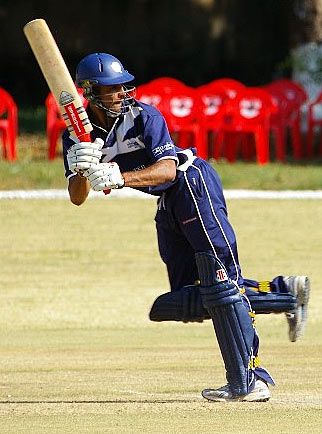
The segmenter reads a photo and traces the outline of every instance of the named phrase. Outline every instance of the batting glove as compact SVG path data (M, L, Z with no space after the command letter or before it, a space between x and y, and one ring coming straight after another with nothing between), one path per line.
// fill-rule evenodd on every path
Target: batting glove
M70 147L67 153L67 158L69 169L73 172L82 172L87 170L91 167L99 164L102 154L101 149L104 145L104 141L100 138L96 138L94 142L82 142L76 143Z
M101 163L95 166L90 167L87 171L84 172L84 176L88 179L93 190L98 191L109 189L118 189L124 187L124 179L120 171L118 164L113 162L108 163Z

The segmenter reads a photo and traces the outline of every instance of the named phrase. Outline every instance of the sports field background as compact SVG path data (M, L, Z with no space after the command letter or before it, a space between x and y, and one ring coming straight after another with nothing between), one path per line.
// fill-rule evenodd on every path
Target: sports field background
M92 199L79 208L64 200L1 200L0 205L0 235L2 244L0 310L1 345L0 406L1 433L213 433L320 433L322 424L322 376L321 371L322 337L321 326L322 288L321 265L322 252L321 225L322 205L319 200L228 200L229 213L239 240L240 257L245 276L266 279L279 274L308 274L313 282L309 321L305 336L297 343L288 342L286 321L283 315L257 316L257 326L261 336L261 359L277 381L269 403L208 403L201 398L200 391L208 386L221 386L225 382L222 362L210 322L202 324L152 323L148 320L149 307L157 295L168 290L165 268L158 258L153 219L155 211L154 200L145 201L134 199L120 200L109 197L103 200Z

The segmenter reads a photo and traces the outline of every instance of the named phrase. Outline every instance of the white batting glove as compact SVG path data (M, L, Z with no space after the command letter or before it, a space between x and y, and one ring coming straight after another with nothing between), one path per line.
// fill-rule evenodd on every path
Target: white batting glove
M82 142L76 143L70 147L67 153L67 158L69 169L73 172L82 172L87 170L91 167L99 164L102 154L101 149L104 145L104 141L100 138L96 138L94 142Z
M91 166L88 170L84 172L84 176L88 179L93 190L98 191L109 189L118 189L124 187L124 179L120 171L118 164L113 162L108 163L101 163L95 166Z

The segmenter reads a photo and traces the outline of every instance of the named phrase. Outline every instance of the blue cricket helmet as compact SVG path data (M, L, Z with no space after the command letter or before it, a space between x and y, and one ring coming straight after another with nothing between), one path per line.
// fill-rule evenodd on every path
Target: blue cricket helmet
M134 76L125 70L121 62L115 56L105 53L94 53L86 56L80 61L76 69L76 84L82 87L87 84L98 85L113 85L126 83L134 80Z

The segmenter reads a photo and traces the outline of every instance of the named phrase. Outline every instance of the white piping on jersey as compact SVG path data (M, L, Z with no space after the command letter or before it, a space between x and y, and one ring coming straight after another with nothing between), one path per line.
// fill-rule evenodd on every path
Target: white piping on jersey
M224 239L225 240L231 255L235 267L236 273L236 279L235 284L239 279L239 273L237 264L231 247L229 243L226 235L214 210L213 206L207 186L202 173L199 168L192 164L191 167L195 168L198 171L205 189L212 213L220 229ZM192 190L188 181L186 172L184 172L184 176L188 186L191 195L195 204L199 218L205 233L214 253L216 258L218 258L214 245L211 241L203 222L201 216L197 203Z
M123 117L123 120L116 131L116 139L112 146L102 147L102 162L106 162L110 161L117 155L119 155L133 152L140 149L144 149L145 145L139 136L133 137L123 140L123 138L129 130L133 127L134 124L133 119L140 115L141 107L137 107L133 109ZM113 126L109 132L105 140L105 143L108 143L110 136L115 128L116 124L120 118L117 118Z
M167 159L176 161L177 165L179 161L178 157L172 156L165 156L163 157L162 157L155 161L167 160L165 159Z
M107 136L106 141L107 141L115 127L119 119L120 118L116 118L110 130L111 131L108 131L104 128L96 124L92 123L92 125L93 125L97 128L105 132L106 134L107 132Z
M177 167L177 170L185 172L192 164L193 162L196 158L196 156L194 156L192 151L190 149L187 149L180 151L177 153L184 154L187 156L187 161Z

